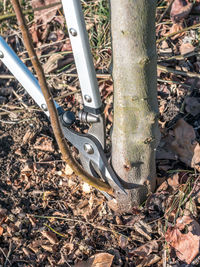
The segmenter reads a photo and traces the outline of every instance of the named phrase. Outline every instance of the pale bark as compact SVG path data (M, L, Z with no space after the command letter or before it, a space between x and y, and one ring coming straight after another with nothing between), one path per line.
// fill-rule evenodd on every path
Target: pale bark
M156 0L110 0L111 6L111 26L112 38L113 60L114 101L114 119L112 139L112 161L113 167L118 176L124 181L123 183L129 196L125 197L118 195L118 202L122 210L128 211L135 205L142 203L145 199L149 189L153 191L155 187L156 174L155 165L155 155L156 149L160 136L157 123L158 106L157 102L156 59L155 18Z

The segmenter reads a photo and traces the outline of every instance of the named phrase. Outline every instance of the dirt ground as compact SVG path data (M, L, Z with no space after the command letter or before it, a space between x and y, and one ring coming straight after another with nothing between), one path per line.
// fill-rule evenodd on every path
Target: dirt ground
M87 266L97 267L119 266L200 266L200 252L199 248L200 232L199 218L200 214L200 184L199 180L200 148L200 96L199 87L200 83L199 30L199 2L176 1L157 1L156 26L158 57L158 79L159 125L162 137L157 153L157 191L151 194L143 205L136 207L128 214L117 214L109 207L105 198L101 193L78 179L62 159L48 119L2 63L0 61L0 266ZM22 2L37 53L44 68L53 96L64 109L79 110L82 102L71 47L65 25L61 6L46 8L42 15L32 9L51 4L51 0L35 1ZM83 1L83 7L90 39L100 89L105 108L108 144L112 124L113 88L110 74L111 52L108 9L108 1ZM8 43L32 71L15 18L10 1L4 1L0 6L0 23L1 33ZM79 160L76 149L71 147L71 154ZM85 132L87 127L81 126L81 131ZM79 123L74 128L79 131ZM96 14L96 22L92 19ZM7 18L2 16L12 14Z

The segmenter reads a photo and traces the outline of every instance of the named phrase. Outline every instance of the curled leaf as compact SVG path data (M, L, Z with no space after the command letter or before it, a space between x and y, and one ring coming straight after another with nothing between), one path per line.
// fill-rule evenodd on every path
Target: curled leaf
M174 130L175 139L172 143L171 145L172 149L178 156L180 160L189 166L198 169L196 170L200 170L200 147L199 143L197 143L195 139L196 137L193 127L187 123L182 119L180 119L176 124Z
M75 267L111 267L113 260L114 256L108 253L99 253L89 258L89 260L80 262L75 265Z
M188 264L190 264L197 255L199 254L200 250L199 243L200 245L200 225L194 220L189 216L184 216L179 218L178 217L175 227L169 227L166 232L165 237L166 241L175 249L177 257L182 261L184 261ZM187 233L182 233L183 230L187 231Z
M158 244L155 240L150 242L149 242L137 248L133 249L130 253L131 254L142 257L146 257L147 256L153 252L158 252Z
M183 19L187 17L191 10L193 6L193 3L190 3L189 0L175 0L172 5L171 11L170 14L171 20L175 23L182 21Z
M199 113L200 115L200 98L192 97L186 97L185 100L185 104L186 104L185 108L187 112L194 116L198 115Z

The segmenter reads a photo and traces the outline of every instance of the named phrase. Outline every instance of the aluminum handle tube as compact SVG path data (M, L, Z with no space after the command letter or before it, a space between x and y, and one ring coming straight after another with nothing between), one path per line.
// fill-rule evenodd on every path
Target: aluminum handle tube
M95 71L89 44L88 34L87 33L80 0L62 0L62 3L64 11L71 43L74 56L79 79L80 83L85 110L89 109L91 113L95 113L95 110L101 110L102 104L100 95Z
M38 81L31 72L26 66L18 57L15 53L9 46L4 39L0 36L0 59L5 65L9 70L21 84L28 93L35 101L45 113L49 118L49 113L47 107L43 94L39 85ZM55 105L58 111L60 109L59 105L54 101Z

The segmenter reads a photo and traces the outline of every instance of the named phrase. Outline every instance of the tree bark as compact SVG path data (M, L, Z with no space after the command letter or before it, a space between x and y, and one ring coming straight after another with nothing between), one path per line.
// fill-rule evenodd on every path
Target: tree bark
M160 136L157 121L158 108L157 99L157 77L156 66L157 62L156 49L155 20L156 0L110 0L111 6L111 21L113 64L114 98L114 118L112 138L112 164L115 171L122 180L123 185L127 190L128 196L117 195L118 203L122 211L130 211L133 206L140 204L144 201L149 190L153 191L155 187L156 176L155 159L156 148L158 144Z

